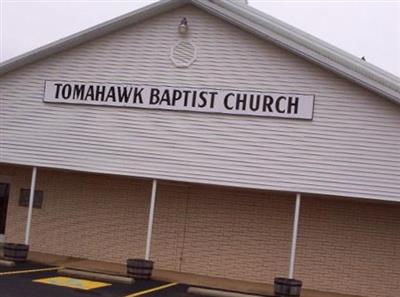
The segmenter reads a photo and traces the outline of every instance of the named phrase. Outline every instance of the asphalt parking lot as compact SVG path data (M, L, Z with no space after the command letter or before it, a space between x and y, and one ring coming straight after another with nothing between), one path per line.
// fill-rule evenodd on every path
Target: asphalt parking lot
M81 279L60 277L57 271L58 267L47 266L29 262L18 264L14 268L6 267L0 267L0 285L2 297L88 297L92 296L107 297L136 297L140 296L157 297L182 297L187 296L186 291L188 286L183 284L169 283L151 280L147 281L138 281L131 285L108 282L99 282L88 279L83 280Z

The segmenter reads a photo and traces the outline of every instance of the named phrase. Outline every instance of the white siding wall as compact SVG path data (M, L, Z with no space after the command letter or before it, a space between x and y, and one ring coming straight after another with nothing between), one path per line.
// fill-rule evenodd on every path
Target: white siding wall
M187 6L67 51L8 74L0 78L1 115L0 120L0 162L184 181L277 190L317 193L400 201L400 107L378 96L224 22L193 7ZM42 102L44 80L88 81L221 88L316 94L314 121L290 120L244 116L72 105L46 104ZM189 69L178 69L169 60L170 47L178 40L177 25L183 16L188 17L191 37L198 48L198 59Z

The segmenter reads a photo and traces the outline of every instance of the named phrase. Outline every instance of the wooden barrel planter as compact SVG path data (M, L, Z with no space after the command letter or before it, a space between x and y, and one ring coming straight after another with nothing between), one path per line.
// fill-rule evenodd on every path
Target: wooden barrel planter
M276 297L299 297L301 293L302 282L298 280L285 278L275 278L274 283L274 293Z
M29 249L29 245L21 244L9 243L5 243L3 247L3 254L5 259L17 262L25 262L27 259Z
M153 267L154 262L152 261L141 259L128 259L127 262L127 274L132 277L136 280L146 280L151 278Z

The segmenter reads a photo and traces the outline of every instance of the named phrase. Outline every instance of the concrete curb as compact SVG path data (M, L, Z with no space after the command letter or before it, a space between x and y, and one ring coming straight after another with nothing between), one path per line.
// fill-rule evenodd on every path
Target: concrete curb
M93 280L101 281L112 282L120 283L130 285L134 283L135 282L133 278L126 277L99 273L85 271L72 269L61 269L57 271L59 274L67 276L83 278L87 278Z
M7 260L1 259L0 259L0 266L11 267L15 267L15 263L16 262Z
M196 287L189 287L187 291L188 293L212 297L265 297L265 296L249 294L225 291L213 289L208 289Z

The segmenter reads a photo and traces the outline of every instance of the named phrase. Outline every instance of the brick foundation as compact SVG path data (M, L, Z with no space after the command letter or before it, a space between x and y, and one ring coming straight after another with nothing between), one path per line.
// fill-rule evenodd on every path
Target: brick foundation
M235 279L271 283L274 277L287 275L295 196L262 192L169 183L159 183L153 234L152 257L156 262L157 268ZM400 290L399 280L400 276L400 205L325 198L304 197L302 201L297 258L296 277L303 280L305 288L372 297L398 297ZM43 209L34 209L31 236L31 249L36 251L122 263L129 257L144 257L151 185L151 181L109 176L38 169L37 189L44 191ZM19 190L30 186L31 169L0 164L0 182L8 180L11 184L6 231L6 241L23 242L26 220L27 208L18 206Z

